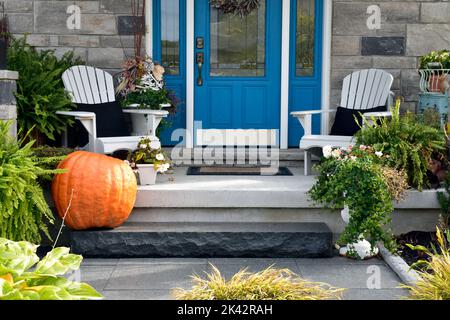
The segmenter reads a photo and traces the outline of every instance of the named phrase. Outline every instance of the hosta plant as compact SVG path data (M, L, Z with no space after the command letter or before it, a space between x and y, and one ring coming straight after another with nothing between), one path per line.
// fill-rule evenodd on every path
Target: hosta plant
M393 200L399 200L407 188L406 177L403 171L390 168L384 164L389 157L371 146L359 145L346 148L338 148L324 147L324 160L317 166L318 174L316 181L309 194L313 200L333 209L341 209L345 206L349 207L350 219L339 239L338 243L343 245L357 243L361 238L368 239L373 250L378 241L382 241L389 249L394 249L394 243L392 233L385 227L391 221L391 214L394 209Z
M420 261L411 267L420 267L419 274L421 278L414 286L402 286L410 290L410 296L407 298L414 300L450 300L450 231L443 232L439 229L437 229L437 239L439 244L439 248L433 247L431 251L422 246L416 246L408 245L411 249L424 252L430 258L426 261Z
M332 287L327 284L307 281L291 271L287 269L276 269L271 267L256 273L251 273L244 269L240 271L227 281L216 267L211 265L212 271L204 279L197 275L192 276L193 282L193 286L191 290L187 290L179 288L173 290L173 294L177 300L320 300L341 299L344 290Z
M96 290L86 283L75 282L68 279L64 275L79 269L82 259L80 255L69 254L69 248L60 247L54 249L50 252L40 261L36 254L37 246L28 242L14 242L0 237L0 300L78 300L99 299L103 298Z

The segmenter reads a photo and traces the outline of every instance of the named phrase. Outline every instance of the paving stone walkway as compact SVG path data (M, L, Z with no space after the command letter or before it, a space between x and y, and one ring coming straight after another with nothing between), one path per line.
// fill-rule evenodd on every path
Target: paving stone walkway
M121 300L166 300L171 299L170 290L176 287L190 288L190 276L195 272L201 276L210 269L209 263L216 265L225 277L230 277L244 267L248 267L252 271L259 271L273 264L280 268L288 268L307 279L327 283L340 288L347 288L344 298L350 300L394 300L406 295L407 291L397 288L401 283L398 277L382 260L376 259L365 261L354 261L344 258L337 257L329 259L106 259L85 259L81 267L81 281L88 282L104 295L106 299Z

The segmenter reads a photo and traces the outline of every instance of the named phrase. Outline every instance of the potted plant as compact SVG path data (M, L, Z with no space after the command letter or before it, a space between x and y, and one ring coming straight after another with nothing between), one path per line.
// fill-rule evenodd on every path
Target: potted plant
M405 172L386 165L388 156L370 146L359 145L346 148L337 148L327 147L323 149L324 157L322 161L317 167L319 173L316 183L308 193L313 200L334 209L343 209L341 214L346 226L338 241L338 245L344 245L339 252L343 255L360 259L365 259L377 253L376 243L380 241L384 243L387 248L394 249L393 235L385 227L390 221L390 216L394 209L392 201L401 199L403 193L408 186Z
M135 170L136 170L139 176L139 185L154 185L156 182L157 172L164 173L169 169L171 164L168 158L162 150L160 141L154 137L143 137L139 142L136 150L130 153L126 162Z
M150 57L143 58L135 57L137 58L127 60L124 65L124 69L119 75L119 84L116 91L122 98L121 104L126 109L142 109L142 113L145 113L146 117L140 115L135 113L131 114L133 129L135 135L155 135L157 127L163 119L168 116L169 112L174 113L178 102L174 94L170 91L164 88L163 76L165 71L161 65L154 63ZM145 119L150 116L155 117L155 124ZM156 127L148 128L149 122Z
M445 93L448 87L448 83L447 74L444 70L450 70L450 50L444 50L432 51L428 54L421 57L420 62L419 69L439 69L429 73L428 77L429 89L432 92L438 92Z

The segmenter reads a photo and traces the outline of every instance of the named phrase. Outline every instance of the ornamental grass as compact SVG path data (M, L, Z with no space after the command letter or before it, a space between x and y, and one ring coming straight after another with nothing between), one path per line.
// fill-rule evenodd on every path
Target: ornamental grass
M191 290L186 290L179 288L173 290L173 296L178 300L332 300L341 299L344 289L335 288L325 283L311 282L303 279L298 275L287 269L276 269L271 266L266 269L256 273L250 273L247 268L241 270L228 281L224 278L217 267L211 265L212 270L204 279L197 275L191 276L193 282L193 286Z
M445 234L438 229L437 232L437 239L439 244L439 248L434 248L430 251L424 247L420 246L409 246L411 249L418 250L425 252L429 257L429 261L421 261L414 265L425 267L418 272L421 278L414 286L401 286L404 288L409 289L410 294L406 299L415 300L450 300L450 247L448 243L450 243L450 231L447 230L446 235L447 239L445 239Z

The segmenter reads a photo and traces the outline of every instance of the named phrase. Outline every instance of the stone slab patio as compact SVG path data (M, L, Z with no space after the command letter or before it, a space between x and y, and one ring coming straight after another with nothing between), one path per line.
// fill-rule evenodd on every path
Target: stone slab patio
M340 257L334 257L327 259L252 259L228 258L206 259L85 259L81 268L81 280L91 284L109 300L168 300L173 299L170 292L173 288L180 287L187 289L191 285L189 276L195 273L202 275L210 269L209 263L215 264L227 279L244 267L248 267L250 271L259 271L271 265L280 268L287 268L310 280L328 283L335 286L348 289L343 296L345 300L396 300L408 295L406 290L398 288L401 283L396 275L382 260L374 259L363 261L355 261Z

